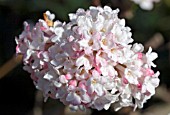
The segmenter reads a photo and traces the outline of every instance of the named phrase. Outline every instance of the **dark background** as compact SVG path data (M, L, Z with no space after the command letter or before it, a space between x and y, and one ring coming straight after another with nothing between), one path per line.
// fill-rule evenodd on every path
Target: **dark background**
M132 108L127 108L115 113L112 109L105 111L104 110L99 112L94 110L90 110L86 114L109 115L113 114L116 115L137 115L146 114L149 110L149 112L155 110L158 105L161 108L167 107L167 111L170 111L169 101L170 99L169 86L170 88L170 53L170 0L163 0L155 5L153 10L147 11L140 9L140 7L129 0L88 0L0 0L0 67L11 59L15 54L15 49L16 45L15 40L15 36L17 36L22 32L23 28L23 23L25 20L33 25L39 20L37 19L43 18L43 14L47 9L56 14L56 19L62 21L68 21L68 13L75 12L79 7L87 9L91 5L102 5L100 6L109 5L114 9L119 7L120 11L119 16L126 19L126 25L131 27L133 35L135 42L139 42L145 44L146 48L150 45L153 46L154 50L158 53L159 57L155 62L158 66L155 70L159 70L161 73L160 78L161 82L156 95L145 104L144 109L138 110L134 113L131 112ZM22 64L20 64L2 78L0 78L0 115L58 115L67 114L71 115L76 113L69 113L65 106L58 101L49 99L47 103L42 103L42 96L41 92L37 91L34 86L31 79L30 80L29 74L22 69ZM78 114L84 114L83 112ZM164 115L163 113L160 115Z

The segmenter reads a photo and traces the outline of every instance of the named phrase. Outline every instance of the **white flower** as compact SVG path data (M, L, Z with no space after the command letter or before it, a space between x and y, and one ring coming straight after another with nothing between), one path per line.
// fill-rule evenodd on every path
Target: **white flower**
M94 101L94 107L98 110L102 110L104 107L105 110L109 110L108 109L112 103L116 102L118 99L118 95L113 95L107 94L104 96L102 96L98 98Z
M132 49L135 53L139 52L143 52L144 48L142 44L138 43L140 44L136 43L134 44L133 45Z
M90 65L90 59L89 61L88 57L83 56L79 57L76 61L76 65L77 67L84 66L84 69L87 70L91 69L92 67L91 63Z
M82 102L86 104L91 102L90 96L88 95L84 89L77 88L75 89L68 94L66 98L66 102L67 101L72 103L72 105L80 105L81 101Z
M154 1L156 3L160 1L161 0L132 0L134 3L139 4L140 7L145 10L152 10L153 8Z
M70 22L66 24L59 21L53 21L55 16L48 11L44 15L44 20L40 19L38 23L32 28L30 28L28 23L24 23L25 27L23 32L16 40L17 45L15 53L23 55L24 70L28 71L31 75L31 77L37 89L41 90L43 93L46 100L49 97L60 100L63 104L68 105L75 110L80 109L85 110L86 107L90 107L99 110L106 109L107 111L113 102L117 111L120 107L134 106L134 109L143 107L143 105L151 96L155 94L155 89L159 83L159 72L155 73L150 66L157 66L152 62L159 56L149 48L149 50L146 54L142 53L143 49L142 44L136 43L132 46L133 39L131 38L132 34L129 27L125 27L125 20L118 18L119 9L113 10L106 5L104 8L91 6L86 12L84 9L78 9L76 14L69 14Z
M46 11L45 13L48 17L50 20L54 20L55 16L55 15L50 13L50 11Z
M142 88L142 93L148 92L151 94L149 95L154 95L155 93L155 87L158 87L159 83L159 81L160 81L158 77L160 73L158 72L153 75L151 76L146 76L144 80L144 82Z
M60 42L61 40L62 35L64 31L65 30L61 27L57 27L54 29L54 33L57 35L54 37L52 37L51 41L54 42Z
M152 66L155 67L157 66L152 62L158 57L157 53L153 52L152 53L152 48L150 46L149 49L147 53L146 54L146 59L147 57L146 61L147 59L147 64L150 68Z
M89 94L93 94L94 92L99 96L100 96L104 95L104 91L103 86L99 83L97 82L99 82L98 79L93 78L89 78L89 80L87 82L87 90ZM99 76L98 75L98 77L99 77Z

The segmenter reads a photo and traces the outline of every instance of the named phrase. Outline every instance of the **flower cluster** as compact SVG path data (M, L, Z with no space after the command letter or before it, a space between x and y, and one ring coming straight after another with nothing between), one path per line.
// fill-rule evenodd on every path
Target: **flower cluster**
M156 53L152 51L151 46L146 54L142 53L144 48L142 44L138 43L131 44L133 41L129 27L125 27L125 20L118 18L119 9L113 10L107 6L103 8L99 7L91 7L86 11L83 9L78 9L75 14L69 14L70 22L66 24L59 21L52 21L56 17L48 11L44 15L44 20L40 19L32 29L26 21L24 24L25 28L21 35L16 40L17 45L16 50L17 54L22 54L23 56L24 69L30 73L36 87L43 92L45 99L49 98L58 99L66 105L68 105L73 109L83 109L89 107L99 110L108 109L113 102L115 106L115 111L122 107L133 106L134 108L142 108L144 103L153 95L155 94L155 87L157 87L159 83L159 72L154 73L151 67L157 67L153 62L157 57Z
M153 8L153 4L161 1L159 0L130 0L132 1L140 6L142 9L147 10L152 10Z

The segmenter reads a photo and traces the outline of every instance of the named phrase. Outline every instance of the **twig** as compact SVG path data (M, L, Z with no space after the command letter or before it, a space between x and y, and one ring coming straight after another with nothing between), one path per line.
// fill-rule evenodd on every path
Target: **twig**
M22 59L22 55L15 56L15 55L3 65L0 67L0 79L1 79L6 75L12 70L20 63Z
M145 48L148 49L150 45L153 49L156 49L161 46L164 42L164 38L163 38L162 34L158 33L157 32L154 36L145 43Z

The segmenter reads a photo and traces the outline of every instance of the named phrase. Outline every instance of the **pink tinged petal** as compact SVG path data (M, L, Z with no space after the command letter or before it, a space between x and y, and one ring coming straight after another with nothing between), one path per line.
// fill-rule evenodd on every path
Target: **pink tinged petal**
M69 80L69 85L73 86L77 86L77 80L71 80L70 82Z
M101 71L99 66L96 66L95 68L100 75L101 73Z
M84 53L84 51L75 51L75 53L74 57L77 58L83 55Z
M154 75L154 71L152 69L148 68L146 70L146 74L147 76L151 76Z
M72 105L77 105L81 104L81 100L80 96L75 93L72 92L68 94L66 98L66 101L70 102Z
M39 58L43 57L42 56L43 51L39 51L37 54L37 57Z
M25 20L24 25L24 29L25 31L29 31L30 30L30 26Z
M147 91L145 92L144 93L146 96L150 96L151 95L151 93ZM142 92L143 93L143 92Z
M16 46L16 53L21 53L20 47L19 44Z
M142 89L142 84L140 82L138 85L137 83L137 88L140 89Z
M39 28L43 31L47 30L47 28L42 26Z
M122 80L123 78L123 83L126 84L128 84L128 80L127 79L123 77Z
M72 75L70 74L66 74L65 77L67 80L72 79Z
M64 77L66 76L63 75L59 76L59 81L62 83L67 83L69 81Z
M83 89L87 90L87 89L84 83L79 83L78 87L82 88Z
M81 51L79 45L76 43L75 42L72 46L72 49L75 51L77 51L81 53Z
M69 85L68 87L68 91L75 91L76 89L76 87L72 85Z
M138 54L138 59L142 59L143 55L141 52L136 53Z
M72 42L75 38L73 36L69 36L68 39L69 42Z

